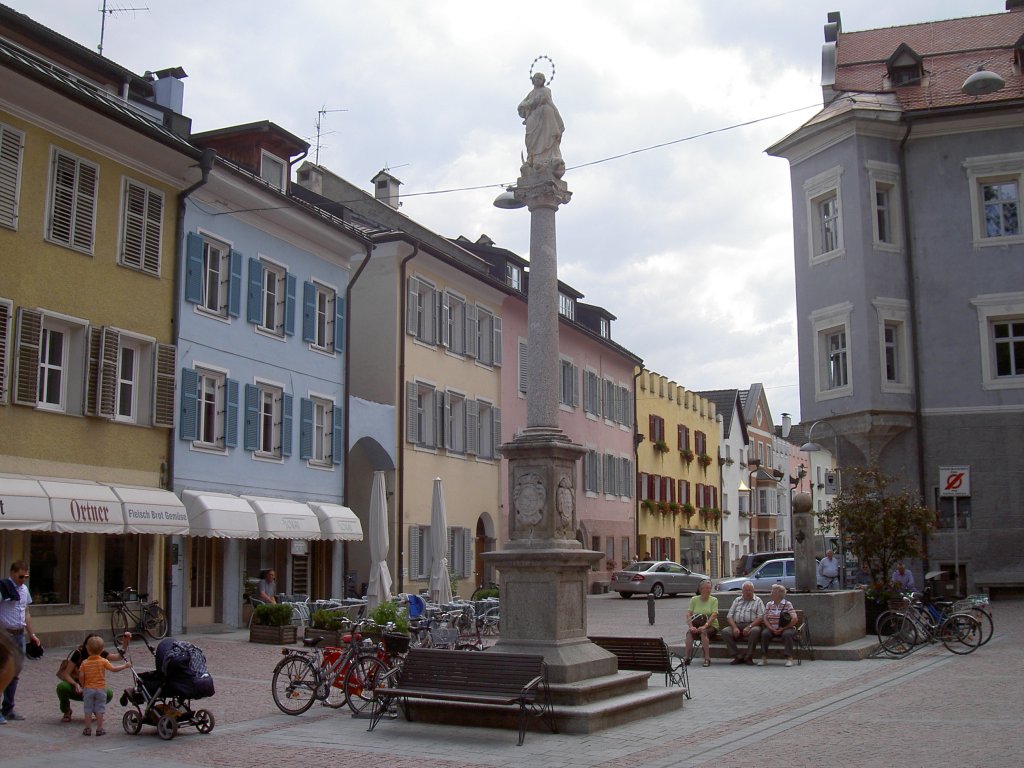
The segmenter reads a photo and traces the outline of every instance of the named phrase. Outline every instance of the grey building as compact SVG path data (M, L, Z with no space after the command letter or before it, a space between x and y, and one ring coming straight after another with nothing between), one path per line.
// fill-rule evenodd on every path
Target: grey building
M1024 2L1007 0L1005 13L856 32L844 32L839 13L829 13L822 53L823 108L805 124L767 150L789 161L791 170L801 406L804 421L824 420L813 437L829 443L837 433L841 467L876 462L884 472L901 478L937 510L937 525L916 575L938 567L953 573L956 559L967 590L1019 590L1024 584L1024 243L1019 214L1024 174ZM970 467L970 495L956 500L959 526L953 524L953 500L940 494L940 469L952 466Z

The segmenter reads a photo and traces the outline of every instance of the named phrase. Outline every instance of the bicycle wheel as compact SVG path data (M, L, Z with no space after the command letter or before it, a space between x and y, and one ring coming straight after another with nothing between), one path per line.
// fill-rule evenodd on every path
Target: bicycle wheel
M165 611L158 604L150 604L144 608L143 628L146 634L153 640L160 640L166 637L168 632L168 623Z
M940 626L938 630L939 637L946 648L955 654L962 655L968 654L980 647L982 636L982 630L980 622L970 614L964 613L957 613L947 618Z
M127 614L123 607L116 607L111 615L111 627L115 644L119 644L124 633L129 632L131 628L131 623Z
M917 632L912 622L906 614L890 610L882 613L878 618L876 625L877 635L882 651L891 656L900 657L910 653L917 642Z
M984 645L988 643L992 636L994 631L994 623L990 611L980 606L975 606L968 612L981 623L982 639L980 645Z
M354 715L369 711L379 679L391 669L375 656L366 655L355 658L346 673L343 686L345 693L345 700Z
M295 654L282 659L274 669L272 680L272 690L274 702L282 712L292 715L300 715L312 706L320 682L318 674L313 664L306 658Z

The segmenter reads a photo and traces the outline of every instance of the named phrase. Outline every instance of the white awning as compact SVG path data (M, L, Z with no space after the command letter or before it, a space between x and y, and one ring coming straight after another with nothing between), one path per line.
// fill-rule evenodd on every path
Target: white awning
M189 535L197 537L207 537L249 539L260 539L260 531L255 511L246 500L234 495L223 493L188 490L183 490L182 497L189 523Z
M109 486L82 480L57 480L40 478L38 482L49 498L53 524L52 530L61 533L83 533L120 534L124 532L124 520L121 501Z
M48 497L37 480L16 475L0 475L0 530L52 531L52 518Z
M326 503L310 502L309 506L315 513L319 521L322 538L326 540L345 541L360 541L364 538L360 522L352 510L344 506Z
M182 502L172 493L163 489L149 488L112 486L112 489L122 502L125 525L125 533L174 535L188 535L189 531L188 515Z
M307 504L285 499L243 495L242 498L249 502L256 513L259 526L259 536L263 539L321 539L320 521Z

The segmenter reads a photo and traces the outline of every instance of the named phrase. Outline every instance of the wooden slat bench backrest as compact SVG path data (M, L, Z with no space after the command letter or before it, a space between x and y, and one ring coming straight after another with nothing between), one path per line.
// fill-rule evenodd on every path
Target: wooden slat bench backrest
M669 650L664 640L659 638L609 637L588 637L592 642L617 656L620 669L641 671L664 672L669 665Z
M490 693L516 695L533 679L544 674L543 656L537 655L494 653L413 648L407 655L401 675L397 684L399 688L428 690L441 692L472 691L481 690Z

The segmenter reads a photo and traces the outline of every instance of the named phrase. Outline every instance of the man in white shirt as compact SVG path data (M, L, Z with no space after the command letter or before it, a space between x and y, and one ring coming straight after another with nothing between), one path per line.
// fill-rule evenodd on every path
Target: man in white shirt
M26 583L29 573L28 563L23 560L18 560L11 564L10 577L0 582L0 628L9 635L21 657L24 658L26 642L39 643L38 639L32 630L28 606L33 602ZM13 721L25 720L14 709L18 678L16 674L4 689L0 711L0 725Z
M817 585L820 589L831 590L839 589L839 574L840 570L839 561L834 558L832 550L827 550L824 558L819 561L817 565Z
M755 595L753 582L745 581L741 588L741 594L731 605L727 615L727 626L723 631L722 636L729 652L733 657L731 664L753 664L753 653L761 634L765 607L761 598ZM747 641L747 649L745 654L738 652L737 640Z

